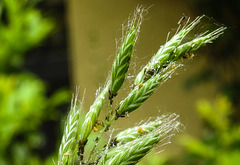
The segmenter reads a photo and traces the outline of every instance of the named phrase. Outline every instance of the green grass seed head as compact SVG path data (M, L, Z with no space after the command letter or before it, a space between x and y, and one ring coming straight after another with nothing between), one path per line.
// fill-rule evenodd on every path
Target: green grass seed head
M146 155L160 142L167 141L165 140L171 137L171 136L174 132L176 128L180 125L179 121L177 121L178 117L178 115L172 114L165 118L164 122L160 124L161 123L155 124L159 126L153 126L153 130L152 130L148 133L141 135L143 136L138 136L130 141L123 144L118 145L112 148L107 152L105 157L99 161L98 165L118 165L131 164L135 164L138 162ZM153 123L150 124L153 125Z
M132 90L129 94L120 104L120 106L118 110L117 109L117 114L118 116L122 116L131 112L135 110L140 106L144 103L143 102L149 98L161 83L162 82L167 79L168 79L171 74L172 74L174 70L171 70L162 75L158 74L153 77L144 83L137 86Z
M107 85L96 98L89 111L80 122L80 109L77 105L77 95L72 102L72 106L67 119L61 144L59 149L58 160L58 165L63 164L65 165L74 163L74 155L76 156L78 150L79 164L85 164L114 165L136 164L138 162L158 144L170 138L179 127L180 123L177 119L179 115L173 114L163 116L155 120L123 131L117 134L111 141L111 137L106 147L98 151L101 153L95 160L93 154L96 154L96 147L98 140L90 152L88 159L83 159L85 145L89 145L88 141L90 140L89 136L97 121L102 110L104 102L106 101L108 96L109 101L108 114L103 122L103 129L97 138L101 138L104 133L108 130L112 122L120 117L124 116L140 107L153 93L158 87L162 83L168 79L180 65L175 62L183 57L188 53L191 53L207 43L211 43L215 39L222 35L226 27L219 27L211 31L207 30L196 37L190 38L187 42L183 41L186 37L199 23L204 16L198 17L191 23L186 23L180 31L181 20L178 30L175 35L160 48L150 61L140 72L136 77L134 84L136 86L129 93L127 97L121 101L119 106L114 108L112 102L113 97L116 96L125 81L138 35L142 20L142 16L145 10L139 6L132 17L128 22L128 29L123 40L113 64L111 74L107 80Z
M173 118L177 116L179 116L175 114L170 114L172 115L162 115L161 117L157 117L155 120L151 121L145 123L132 128L129 128L119 133L115 136L117 142L121 145L132 141L138 138L142 137L142 136L150 133L159 127L163 124L164 124L170 119L168 118Z
M75 144L77 140L77 135L79 124L80 113L81 107L80 108L77 104L78 100L78 88L75 97L72 98L72 102L70 111L67 118L66 123L64 130L62 139L59 150L58 157L58 163L61 164L68 164L72 162L76 145Z
M118 90L120 89L124 82L127 74L132 56L133 55L134 47L136 43L142 20L142 15L144 11L144 9L142 8L138 8L134 14L133 16L134 17L129 19L129 29L127 32L119 49L116 57L113 64L112 69L110 83L110 87L109 91L110 95L110 99L117 95Z
M203 44L208 43L217 38L221 35L226 28L225 27L221 27L217 29L210 33L203 33L200 37L194 38L196 39L192 38L188 43L182 43L183 39L184 40L188 33L189 33L200 23L201 19L205 17L204 15L200 17L198 17L193 21L191 23L187 24L166 43L165 45L161 46L157 53L155 54L149 62L140 72L136 77L134 84L137 85L146 81L156 74L160 72L165 66L169 65L169 63L174 62L180 59L186 53L191 52L196 50L203 45Z

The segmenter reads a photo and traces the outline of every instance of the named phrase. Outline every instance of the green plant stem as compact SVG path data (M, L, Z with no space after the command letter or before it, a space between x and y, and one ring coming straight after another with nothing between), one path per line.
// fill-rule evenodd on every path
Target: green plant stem
M83 158L84 148L87 142L88 137L90 134L96 122L102 108L105 100L108 93L108 86L106 86L103 90L97 97L96 99L90 108L89 112L86 115L80 131L79 140L79 149L78 153L80 157L81 161Z
M87 162L89 162L97 145L99 141L102 137L104 133L108 130L111 125L112 122L117 119L117 116L115 115L113 115L111 119L105 123L105 124L104 128L100 131L100 134L95 142L96 142L96 145L94 145L90 152Z

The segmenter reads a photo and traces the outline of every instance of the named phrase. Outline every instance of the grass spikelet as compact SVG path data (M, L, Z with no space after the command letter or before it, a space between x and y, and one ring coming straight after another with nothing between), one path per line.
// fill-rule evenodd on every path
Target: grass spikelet
M76 148L77 134L78 129L79 125L80 111L81 109L82 108L77 106L78 96L78 88L75 97L72 98L71 108L67 118L62 139L59 150L58 159L58 164L61 165L66 165L71 164L74 156L74 152Z
M158 73L160 69L164 64L169 63L169 59L172 54L172 53L181 43L181 42L186 35L198 24L202 17L197 17L194 21L185 27L172 37L165 45L161 46L157 53L153 56L149 63L147 64L137 76L135 80L134 84L137 85L146 81L153 76Z
M129 128L119 133L115 136L117 142L121 145L134 140L153 131L157 128L159 127L166 122L168 122L169 118L173 118L177 116L176 114L172 114L170 115L163 115L160 117L158 117L153 121L148 122L138 126L131 128Z
M129 29L118 51L117 55L113 64L112 69L110 83L110 89L109 91L110 95L110 99L117 95L118 90L120 89L122 85L125 80L126 74L129 68L130 62L130 61L132 57L134 46L137 40L140 27L140 25L142 21L143 8L139 7L135 12L133 16L133 18L130 18L129 22Z
M226 27L221 27L217 29L207 34L208 33L206 33L201 36L194 39L193 40L183 44L176 48L175 52L174 53L174 60L178 60L180 58L185 54L190 53L197 50L198 49L202 46L207 43L210 43L221 35L222 35Z
M98 164L101 165L128 165L135 164L140 161L142 157L143 157L161 141L165 140L166 138L171 137L171 135L176 128L180 125L179 121L177 121L178 116L176 115L171 115L165 119L167 120L163 123L158 127L157 127L149 133L135 139L129 142L122 145L117 146L109 150L110 151L106 153L106 156L101 159Z
M196 50L203 45L203 44L208 43L217 38L221 35L226 28L225 27L221 27L208 34L206 33L202 34L201 37L199 37L188 42L189 43L182 44L182 40L185 38L188 33L196 27L196 25L200 23L201 19L206 16L202 15L204 16L198 17L193 21L193 22L188 25L184 27L168 41L165 45L161 46L157 53L153 57L150 61L140 72L137 76L135 80L134 84L137 85L146 81L156 74L159 73L162 68L166 67L169 63L174 62L182 57L186 53L191 52Z
M168 78L173 72L173 70L172 70L168 72L167 72L161 76L159 74L155 75L156 76L152 78L147 81L140 86L136 86L130 93L120 104L120 106L118 110L117 111L117 116L123 116L133 111L143 104L143 102L149 98L157 88L161 82L162 82Z

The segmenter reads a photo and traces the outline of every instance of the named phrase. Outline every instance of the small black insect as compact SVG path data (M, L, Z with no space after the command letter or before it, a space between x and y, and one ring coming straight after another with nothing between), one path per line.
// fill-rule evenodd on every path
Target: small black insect
M99 137L95 137L97 138L93 141L98 142L99 141Z
M185 19L187 17L183 15L179 21L178 20L178 25L182 24L182 23Z
M113 147L118 146L116 145L120 142L115 138L111 140L109 144L109 148L108 149L112 148Z
M152 76L153 74L154 76L155 71L154 73L154 69L149 69L151 70L147 70L146 73Z

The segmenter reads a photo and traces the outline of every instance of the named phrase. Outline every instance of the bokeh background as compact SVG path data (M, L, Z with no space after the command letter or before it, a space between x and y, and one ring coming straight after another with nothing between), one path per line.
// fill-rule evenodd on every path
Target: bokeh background
M124 98L134 76L148 61L161 45L165 43L168 31L174 34L178 20L184 15L193 19L197 16L205 14L228 27L226 33L212 44L207 45L196 52L193 60L185 60L183 68L177 71L175 75L161 86L153 95L138 111L131 113L129 118L117 121L114 126L123 129L134 125L143 120L166 113L176 113L180 115L180 119L184 126L181 133L172 140L173 144L167 146L161 154L152 154L144 160L144 164L222 164L233 164L239 161L240 153L240 129L239 124L240 88L239 41L240 33L239 28L240 2L232 0L227 1L201 0L172 0L168 1L152 0L125 0L119 1L103 0L99 1L69 0L0 0L0 7L0 99L0 164L53 164L61 137L64 120L70 105L71 95L75 90L75 86L80 86L80 96L86 88L84 107L87 111L95 97L95 92L99 86L103 86L111 68L112 62L116 54L117 42L122 36L122 24L126 23L128 17L135 9L139 5L149 8L143 22L130 69L130 75L120 96Z

